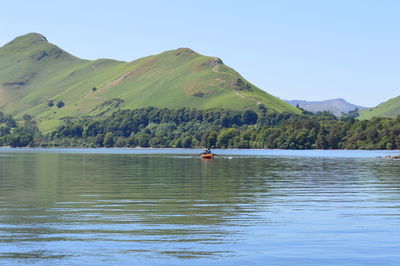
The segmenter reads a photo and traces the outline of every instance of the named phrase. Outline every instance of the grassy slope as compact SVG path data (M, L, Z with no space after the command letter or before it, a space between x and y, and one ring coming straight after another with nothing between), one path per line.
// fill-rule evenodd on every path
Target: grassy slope
M33 115L40 120L40 125L43 130L50 130L58 125L60 118L68 116L97 115L114 111L115 100L108 105L103 103L115 98L124 99L118 108L135 108L147 106L166 107L189 107L202 109L211 108L225 108L238 110L263 104L269 109L279 112L287 111L292 112L299 112L296 108L272 96L249 83L234 70L224 65L218 58L203 56L189 49L182 48L143 58L128 63L113 60L103 59L93 61L79 59L67 53L56 46L46 41L42 35L33 33L16 38L10 43L0 48L0 110L21 116L26 113ZM47 100L57 101L62 100L65 104L64 108L48 107ZM93 87L98 89L92 92Z
M373 117L395 117L400 114L400 96L399 96L382 103L381 104L374 108L368 108L361 110L360 115L360 119L370 119Z

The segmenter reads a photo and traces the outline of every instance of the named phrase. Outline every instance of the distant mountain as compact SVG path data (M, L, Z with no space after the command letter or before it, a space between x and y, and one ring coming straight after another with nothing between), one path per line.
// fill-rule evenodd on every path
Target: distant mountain
M348 102L341 98L337 98L339 99L333 99L321 101L316 101L294 100L283 100L286 102L294 106L300 105L298 106L300 107L314 113L322 111L329 111L336 115L340 115L342 113L346 113L353 110L357 108L362 109L366 107L364 107L352 104Z
M124 62L108 59L86 60L75 57L51 43L41 34L31 33L17 38L0 48L0 110L22 117L23 113L33 115L38 119L42 130L51 130L59 124L61 118L71 116L100 115L110 114L118 108L129 109L149 106L170 108L185 107L202 109L221 108L240 110L247 108L256 108L262 104L270 111L299 113L299 110L258 88L249 82L233 69L223 64L222 60L216 57L203 56L188 48L181 48L146 57L130 62ZM61 108L56 107L59 100L66 104Z
M400 96L393 98L380 104L376 107L372 108L367 108L361 111L360 114L360 119L370 119L373 117L395 117L399 115L400 115Z

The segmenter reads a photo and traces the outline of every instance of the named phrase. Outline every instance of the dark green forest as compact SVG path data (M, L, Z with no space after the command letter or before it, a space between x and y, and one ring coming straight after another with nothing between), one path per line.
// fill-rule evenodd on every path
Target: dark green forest
M63 124L50 134L45 135L40 132L33 117L25 114L22 120L17 122L12 116L0 113L0 145L15 147L155 147L195 148L208 146L212 148L252 148L275 149L400 149L400 116L396 118L376 118L360 121L356 119L356 112L352 112L339 118L328 112L322 112L315 114L303 110L303 114L299 115L288 113L271 113L261 105L258 110L233 111L220 109L206 110L199 110L183 108L177 109L167 109L150 107L132 110L123 110L117 111L108 117L89 117L77 118L67 117L63 119Z

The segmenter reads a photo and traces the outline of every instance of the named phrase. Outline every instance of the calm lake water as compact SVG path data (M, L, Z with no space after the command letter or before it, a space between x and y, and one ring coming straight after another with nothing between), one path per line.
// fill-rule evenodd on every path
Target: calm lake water
M190 157L200 150L186 150L70 149L0 149L0 265L36 264L41 265L262 265L400 265L400 160L390 160L376 157L400 152L368 151L322 151L236 150L215 151L225 157L207 161Z

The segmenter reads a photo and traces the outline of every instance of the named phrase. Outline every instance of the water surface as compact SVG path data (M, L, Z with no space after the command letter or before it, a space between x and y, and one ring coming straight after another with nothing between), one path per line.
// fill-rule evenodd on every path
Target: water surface
M108 265L137 263L143 265L344 265L400 265L400 161L377 158L394 152L370 151L296 151L234 150L216 151L223 157L212 160L192 158L200 150L64 149L0 149L0 265L28 264L49 265Z

